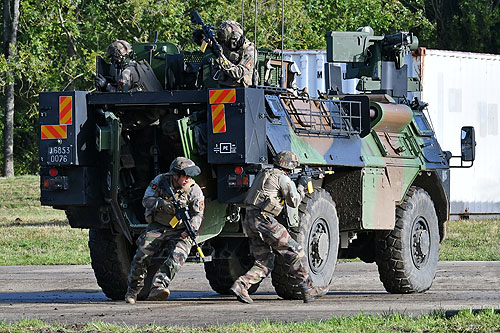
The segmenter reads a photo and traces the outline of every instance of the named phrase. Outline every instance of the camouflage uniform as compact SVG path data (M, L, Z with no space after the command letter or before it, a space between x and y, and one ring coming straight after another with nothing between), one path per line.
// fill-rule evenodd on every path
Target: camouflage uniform
M278 222L275 217L280 214L282 208L281 204L283 200L292 207L298 207L305 194L304 186L300 181L298 188L283 169L290 171L298 165L298 159L295 154L286 151L278 154L274 164L280 168L264 169L258 174L245 200L247 207L243 227L249 238L250 250L255 259L255 263L245 275L239 277L231 289L237 295L239 300L246 303L253 302L246 292L252 284L256 284L269 275L274 267L274 251L281 255L290 266L290 273L300 279L303 289L311 288L311 281L306 269L307 261L304 249L291 237L285 227Z
M255 60L255 45L243 36L243 31L239 23L231 20L226 20L218 27L216 40L221 44L225 58L218 58L217 61L220 70L219 74L218 81L221 86L237 87L240 86L247 87L252 85L252 79L254 74Z
M196 231L200 228L202 222L204 207L204 196L201 189L191 178L183 188L175 188L172 184L175 171L171 166L171 171L165 174L161 174L154 178L146 190L143 200L143 205L146 209L145 214L149 225L137 241L138 249L132 261L128 282L128 288L126 299L129 303L135 303L135 299L144 286L144 280L147 274L147 270L153 256L163 249L167 248L167 258L162 264L153 278L150 299L154 290L165 290L169 293L167 287L185 261L193 244L188 237L183 239L182 235L186 230L183 222L179 222L175 227L171 226L170 222L174 216L175 209L169 195L161 186L162 182L169 182L180 202L184 205L189 207L192 228ZM193 162L186 158L180 157L175 159L172 165L177 161L182 161L194 166ZM134 297L134 302L129 302L129 297ZM199 168L195 166L198 170L195 175L199 174Z

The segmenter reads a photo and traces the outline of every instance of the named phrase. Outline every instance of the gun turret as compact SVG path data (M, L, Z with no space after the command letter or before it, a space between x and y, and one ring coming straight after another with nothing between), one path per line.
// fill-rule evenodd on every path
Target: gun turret
M329 68L335 63L346 63L346 68L343 79L360 79L356 90L363 91L385 93L395 97L405 97L408 91L420 91L420 85L414 85L414 78L408 78L404 57L418 48L418 38L411 33L407 32L400 32L391 35L375 36L373 30L369 27L363 27L354 32L330 32L326 33L327 49L327 73L334 72Z

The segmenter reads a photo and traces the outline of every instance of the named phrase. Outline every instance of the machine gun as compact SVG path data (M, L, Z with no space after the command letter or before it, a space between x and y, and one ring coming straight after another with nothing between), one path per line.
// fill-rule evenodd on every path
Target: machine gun
M205 262L205 256L202 250L198 244L196 240L196 234L191 224L191 218L189 214L189 210L187 206L183 206L179 199L175 195L173 190L168 180L164 178L160 184L160 188L164 189L171 197L175 208L175 215L170 222L171 226L175 226L178 222L183 221L184 225L189 236L193 242L203 262Z
M202 52L205 52L207 46L210 45L212 50L217 57L223 57L222 47L217 41L214 34L213 30L214 26L213 25L205 24L197 11L194 11L191 15L191 22L195 24L201 25L202 39L202 43L201 48Z
M307 185L307 189L309 193L312 193L314 190L312 182L312 179L320 179L324 178L325 174L333 174L333 171L324 171L323 169L319 168L311 168L307 165L303 165L301 171L297 173L291 174L289 176L293 181L297 181L300 177L305 176L310 178L311 179L308 183Z

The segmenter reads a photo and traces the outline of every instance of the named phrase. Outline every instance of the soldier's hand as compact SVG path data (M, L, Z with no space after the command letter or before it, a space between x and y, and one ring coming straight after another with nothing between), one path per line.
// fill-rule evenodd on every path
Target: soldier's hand
M187 232L188 231L183 231L185 232L182 232L180 237L183 239L185 239L189 236Z
M95 86L101 90L105 90L106 88L108 83L106 78L100 74L99 74L94 78Z
M306 188L308 183L312 180L310 176L303 175L301 176L300 176L298 180L298 184L301 185Z
M175 207L172 201L161 198L157 201L155 208L159 210L164 211L169 214L175 214Z

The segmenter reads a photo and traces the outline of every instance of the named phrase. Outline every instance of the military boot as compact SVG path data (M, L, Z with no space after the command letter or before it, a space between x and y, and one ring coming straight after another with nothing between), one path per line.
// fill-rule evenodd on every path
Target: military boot
M159 301L164 300L168 298L170 294L170 292L168 288L164 288L160 287L161 288L153 287L150 292L148 296L147 300L154 301Z
M250 297L247 290L243 284L240 281L236 280L230 289L240 302L244 303L249 304L253 303L253 301Z
M135 304L137 299L137 295L140 293L130 289L128 289L126 294L125 297L125 301L130 304Z
M301 289L302 297L304 303L308 303L314 301L315 299L320 297L324 295L328 292L329 287L315 287L311 286L309 287L304 287Z

